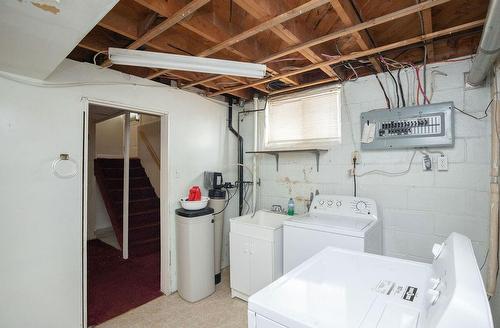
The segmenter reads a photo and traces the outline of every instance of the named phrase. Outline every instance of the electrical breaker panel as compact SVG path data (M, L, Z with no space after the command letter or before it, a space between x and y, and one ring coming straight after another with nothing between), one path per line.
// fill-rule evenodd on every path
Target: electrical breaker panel
M361 150L368 150L395 149L406 148L431 147L440 147L453 146L454 142L453 102L444 102L435 104L389 109L379 109L361 113Z

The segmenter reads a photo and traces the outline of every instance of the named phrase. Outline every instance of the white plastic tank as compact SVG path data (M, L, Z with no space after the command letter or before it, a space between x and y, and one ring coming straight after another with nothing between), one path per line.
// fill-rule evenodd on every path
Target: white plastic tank
M214 269L214 220L213 215L214 211L210 206L203 209L191 211L180 208L176 210L176 230L177 264L178 294L187 301L191 302L195 302L207 297L215 292Z
M214 267L215 283L217 284L221 282L221 263L222 251L223 237L224 215L224 211L226 204L226 191L219 189L214 189L209 191L209 195L210 199L208 203L208 206L214 209L214 224L215 228L214 251Z

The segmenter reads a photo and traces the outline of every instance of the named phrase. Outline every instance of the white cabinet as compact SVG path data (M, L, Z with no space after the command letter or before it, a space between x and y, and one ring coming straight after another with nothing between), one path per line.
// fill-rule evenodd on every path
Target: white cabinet
M255 312L249 310L248 313L248 328L286 328L286 327L255 313Z
M250 281L249 277L250 273L250 255L249 251L250 247L250 242L248 237L238 234L230 233L230 284L232 289L236 289L242 293L249 294L250 288Z
M230 246L230 278L232 297L236 297L247 300L249 296L263 288L282 275L283 271L283 234L282 221L287 217L283 215L262 211L258 211L254 217L246 216L231 219Z

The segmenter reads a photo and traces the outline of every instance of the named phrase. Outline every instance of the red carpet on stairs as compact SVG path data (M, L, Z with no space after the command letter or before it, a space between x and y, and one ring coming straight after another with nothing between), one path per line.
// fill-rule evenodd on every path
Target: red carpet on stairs
M90 240L88 244L87 266L88 270L87 280L88 310L88 326L99 324L148 302L162 295L160 288L160 253L156 252L141 256L137 256L123 261L121 252L99 240Z
M136 158L130 159L129 180L129 253L130 257L138 256L148 254L154 252L159 252L160 246L160 200L157 196L144 169L141 164L140 160ZM122 246L123 206L123 159L104 159L100 158L94 160L94 172L98 186L100 190L114 230L120 246Z
M130 183L129 196L129 260L123 260L121 250L116 249L98 240L88 241L88 274L87 278L88 288L88 325L95 325L101 323L143 304L161 295L160 288L160 202L139 159L134 158L130 160L129 179ZM114 231L120 246L122 246L123 226L123 159L94 159L94 172L99 189L101 193Z

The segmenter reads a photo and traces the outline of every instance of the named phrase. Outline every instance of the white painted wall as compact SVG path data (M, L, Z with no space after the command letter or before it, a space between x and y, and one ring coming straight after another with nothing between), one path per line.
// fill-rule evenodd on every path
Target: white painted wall
M103 158L107 157L112 158L123 158L123 136L124 116L121 115L96 124L96 156ZM138 144L137 129L139 124L135 121L131 121L130 132L130 157L138 157Z
M135 130L137 145L136 149L137 153L137 157L139 157L147 175L157 195L160 195L160 169L155 161L153 156L148 149L143 139L138 134L142 132L158 157L161 153L161 123L158 117L142 115L140 125ZM155 118L155 120L151 120L151 118Z
M202 171L207 170L222 170L234 161L229 152L235 149L234 138L228 136L226 126L226 106L190 93L167 87L156 87L158 84L110 70L101 69L89 64L65 60L49 78L49 82L58 83L82 81L132 83L148 84L154 87L123 85L89 85L60 88L47 88L31 86L0 78L0 144L2 150L0 196L1 219L0 224L0 257L2 261L0 280L7 283L0 283L0 327L39 327L41 323L48 327L78 327L82 321L82 187L82 179L83 97L116 102L123 104L161 110L169 114L170 123L168 143L170 148L170 165L168 210L171 221L170 229L171 244L175 245L173 212L178 206L178 199L186 194L189 187L194 184L202 185ZM51 172L51 163L61 153L68 153L78 162L79 172L75 178L62 180L57 178ZM175 252L174 246L172 262L172 288L176 289Z
M450 232L455 231L465 234L472 239L479 266L484 263L488 246L489 222L489 170L491 135L490 118L478 121L456 112L455 119L456 145L451 149L440 148L449 158L449 172L423 172L421 168L422 155L418 153L409 174L401 177L367 176L358 179L358 195L375 199L384 220L384 253L391 256L427 262L431 261L431 248L434 243L443 241ZM360 113L368 110L385 107L385 100L376 79L372 76L344 84L344 91L342 115L342 143L331 147L327 153L320 155L320 173L316 173L315 160L313 154L280 154L279 173L275 168L274 156L260 155L258 175L262 183L258 190L258 208L270 208L273 203L286 207L289 197L294 197L299 214L305 212L304 200L309 198L309 194L317 189L324 194L353 194L353 182L346 172L350 167L351 151L359 149L360 123ZM429 84L431 71L437 69L449 75L436 77L435 90L432 102L453 101L455 106L480 117L492 97L489 82L480 89L464 90L464 73L470 70L470 61L455 63L441 63L428 66ZM412 152L403 150L361 152L361 164L358 168L358 172L376 169L399 171L406 169ZM253 148L253 115L249 114L242 122L242 131L247 149ZM500 326L500 288L497 288L497 295L492 301L492 311L496 324ZM387 75L379 75L385 86L391 90L390 95L395 99L392 81ZM245 155L245 163L251 164L252 155ZM500 66L498 66L496 79L500 85ZM261 129L263 126L263 114L259 114ZM402 73L403 83L406 87L406 77ZM247 104L246 109L253 109L253 104ZM356 139L353 145L351 131Z
M472 239L479 264L483 263L487 248L488 233L489 197L490 119L476 121L457 112L455 116L456 137L455 146L451 149L442 149L449 159L449 172L423 172L421 168L422 155L417 153L411 172L401 177L369 176L358 178L358 195L376 199L384 220L384 252L388 255L427 262L431 260L431 248L434 243L442 241L452 231L463 233ZM289 197L295 198L297 213L305 212L304 200L309 198L309 194L317 189L324 194L353 194L353 180L348 174L351 152L359 147L359 118L361 112L385 107L385 100L376 79L372 76L344 84L345 96L343 100L342 121L342 143L331 147L320 159L320 173L316 172L315 159L312 154L281 154L279 172L275 168L274 156L260 155L259 177L262 183L259 189L259 208L270 208L272 204L286 205ZM491 98L489 86L465 91L463 73L470 69L470 61L455 63L443 63L428 66L429 84L431 71L437 69L449 75L436 77L436 87L432 101L437 102L453 100L456 106L479 116ZM362 152L358 172L376 169L399 171L407 168L412 151L397 150ZM252 146L252 135L253 131L252 114L244 119L243 128L247 148ZM381 79L389 89L393 90L390 78L381 74ZM247 155L244 163L251 163L251 156ZM353 131L355 144L350 136ZM406 85L405 74L402 81Z

